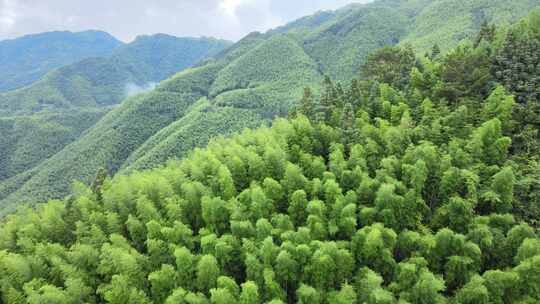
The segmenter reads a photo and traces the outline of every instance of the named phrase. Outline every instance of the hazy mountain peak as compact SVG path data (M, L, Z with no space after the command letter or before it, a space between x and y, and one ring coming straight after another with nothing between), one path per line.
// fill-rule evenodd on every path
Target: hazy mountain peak
M111 55L115 49L124 44L123 43L107 33L101 31L91 30L82 32L59 31L28 35L19 38L2 41L0 41L0 66L2 66L2 72L0 72L0 92L22 87L36 81L51 70L76 62L89 57L105 57Z

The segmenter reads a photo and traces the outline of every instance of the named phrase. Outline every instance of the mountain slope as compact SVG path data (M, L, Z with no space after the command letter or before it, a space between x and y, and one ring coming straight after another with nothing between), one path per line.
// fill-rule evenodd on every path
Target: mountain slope
M9 40L0 41L0 65L2 68L0 74L0 92L11 90L28 85L37 80L53 69L76 62L85 58L109 56L117 48L123 44L107 33L98 31L74 32L51 32L25 36L20 38Z
M152 86L167 77L221 51L230 44L225 41L207 38L180 38L160 34L140 37L132 43L118 48L110 58L90 58L58 69L48 74L41 80L27 87L6 93L0 95L0 130L4 135L0 144L0 180L10 185L16 184L32 176L27 170L34 172L34 167L63 149L66 145L80 138L83 131L91 127L111 109L111 105L115 105L128 95L132 95ZM14 177L20 174L26 178Z
M193 65L204 59L221 51L230 44L225 41L207 38L179 38L162 34L138 37L133 43L118 47L109 58L91 58L63 67L48 74L41 80L27 87L0 95L0 115L25 114L41 111L82 107L99 107L117 104L128 95L153 86L158 82L171 76L175 73Z
M3 303L17 303L26 298L31 303L230 303L419 304L538 303L540 299L540 241L538 228L527 223L517 214L522 202L530 202L522 191L537 182L538 173L528 174L527 159L533 161L539 150L523 155L510 147L517 134L508 130L511 113L516 101L499 85L483 99L484 91L471 90L451 108L444 95L451 87L469 76L463 74L449 83L437 73L431 75L438 86L427 86L417 79L430 75L432 66L453 66L444 59L434 62L426 59L423 73L410 65L412 94L392 89L389 83L380 84L380 90L361 89L360 95L368 94L372 103L358 102L347 93L337 91L323 110L314 101L302 108L311 115L275 120L272 126L247 131L228 139L216 138L205 149L196 149L189 157L156 169L108 179L101 176L89 188L79 185L73 195L61 201L53 200L36 208L23 208L0 223L0 298ZM326 90L316 100L326 98ZM482 59L471 65L482 66ZM340 116L344 120L325 119ZM427 97L421 104L418 96ZM327 89L337 90L331 83Z
M151 137L139 148L132 153L123 166L130 170L150 167L154 164L164 163L170 157L176 155L183 155L194 147L203 145L211 138L220 134L226 135L250 127L255 127L267 120L286 112L300 96L303 86L317 84L323 79L317 71L316 65L293 40L283 35L276 35L265 41L252 50L232 62L225 68L221 70L218 76L209 90L209 96L215 96L212 103L205 98L190 110L188 115L166 127Z
M474 16L473 11L486 5L484 0L468 1L461 11L446 11L446 15L433 15L433 11L447 0L430 1L426 0L384 0L365 5L353 5L334 12L322 13L298 21L264 34L253 33L207 63L172 78L152 92L135 100L128 100L119 108L112 112L84 136L43 164L35 175L14 192L0 194L4 204L12 204L18 201L32 201L51 197L50 188L61 189L55 196L66 194L72 180L77 179L89 183L99 168L104 167L111 173L158 166L171 157L181 157L195 146L202 146L214 135L234 133L244 127L267 123L275 116L285 115L293 103L300 98L303 86L312 86L316 92L325 73L338 80L350 79L358 70L367 55L381 46L414 41L410 35L414 35L425 45L439 43L439 38L415 29L416 24L426 24L434 27L442 23L441 19L463 15L463 11L471 12L467 16ZM533 7L539 4L539 0L518 0L518 4L506 5L498 0L483 16L487 19L497 17L510 22L519 16L523 16ZM448 46L458 44L460 35L465 37L480 25L469 21L457 35L444 43ZM145 113L150 110L150 115L160 122L146 125L142 117L131 116L127 113ZM150 109L173 107L175 113L153 113ZM155 97L160 94L167 96L162 103ZM289 59L294 60L287 64L281 64Z
M353 77L357 72L366 55L383 46L396 44L404 34L410 19L404 13L404 7L394 6L389 5L383 1L382 3L376 3L356 9L347 10L338 14L337 18L320 26L303 38L303 44L306 51L320 66L321 70L333 79L340 80L347 80Z
M16 116L0 118L0 133L2 136L0 139L0 180L3 180L35 166L41 161L50 157L55 154L69 143L80 137L82 133L107 113L108 108L96 109L84 109L77 111L55 112L41 113L30 116Z
M535 6L540 5L540 1L515 1L493 0L477 0L473 1L463 0L440 0L427 3L425 8L423 9L410 27L409 33L402 39L402 43L410 43L417 51L422 52L430 50L435 40L443 51L450 49L458 42L475 34L483 22L493 23L499 26L507 25L519 19L531 11Z

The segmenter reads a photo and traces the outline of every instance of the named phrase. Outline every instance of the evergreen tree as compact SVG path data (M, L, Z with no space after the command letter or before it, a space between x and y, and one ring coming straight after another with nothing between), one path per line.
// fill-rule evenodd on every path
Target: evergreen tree
M352 103L346 103L343 109L341 120L341 127L346 143L353 142L356 137L357 130L355 112Z
M299 113L304 115L309 118L313 119L314 112L314 105L315 105L313 93L309 87L305 87L304 90L303 96L301 100L299 105L298 110Z
M369 55L361 69L361 79L387 84L397 89L405 89L409 82L410 72L416 63L416 58L413 50L411 46L406 46L402 48L395 46L386 46L370 55Z
M430 58L433 60L438 58L441 53L441 51L439 46L437 43L433 45L431 52Z
M108 176L106 169L102 168L100 168L96 174L96 175L91 185L91 189L94 194L97 198L98 202L101 202L103 193L102 189L106 180Z
M487 43L491 43L495 40L497 29L495 25L494 24L490 25L487 21L488 20L484 20L476 37L474 40L474 46L475 48L479 46L482 41L486 41Z

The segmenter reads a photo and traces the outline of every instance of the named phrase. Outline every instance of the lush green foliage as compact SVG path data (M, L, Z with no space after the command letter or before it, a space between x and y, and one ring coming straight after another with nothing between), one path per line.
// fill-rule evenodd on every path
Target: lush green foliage
M404 1L413 4L419 4L423 6L421 10L417 10L418 15L415 19L410 31L402 40L403 43L410 43L417 51L422 52L430 50L435 40L443 51L453 48L457 42L475 35L483 22L487 22L491 24L496 24L500 26L508 25L518 20L533 9L540 4L538 0L515 1L493 0L477 0L473 1L463 0L456 0L420 1L408 0L410 1Z
M405 33L410 20L405 9L406 5L395 5L394 1L377 1L372 4L358 9L347 9L338 12L336 17L311 31L304 39L305 51L320 65L323 72L332 78L340 81L347 80L356 75L358 68L364 61L366 55L383 46L396 44Z
M194 65L203 59L216 54L228 46L230 42L208 38L179 38L162 34L150 36L141 36L131 43L118 48L108 57L86 59L51 72L39 81L30 86L0 95L0 114L27 113L38 112L44 110L52 110L82 107L99 107L117 104L128 95L131 95L173 75L178 72Z
M48 74L44 78L30 86L0 95L0 116L5 115L0 121L0 131L3 135L0 144L0 199L14 191L48 164L59 164L58 158L50 159L74 141L81 138L83 131L95 125L111 107L129 95L137 93L137 87L143 87L148 83L160 81L198 62L204 58L214 55L228 46L228 42L206 38L198 39L173 37L165 35L142 36L130 44L118 48L110 58L97 58L87 59L59 69ZM68 175L60 178L62 184L68 187L73 179L77 179L81 175ZM67 188L56 188L50 191L65 191ZM144 119L144 112L139 112L140 117ZM76 159L80 164L80 154ZM46 176L47 181L52 176ZM91 170L92 175L97 171Z
M484 0L458 2L459 11L441 10L447 0L430 1L424 0L408 1L384 0L364 5L353 5L334 12L327 12L304 18L265 34L251 34L212 60L192 70L172 78L155 92L134 101L130 100L110 114L77 141L34 170L31 177L16 187L0 187L0 199L4 205L61 197L66 194L73 179L89 182L100 167L106 168L110 173L160 166L167 158L183 156L194 147L205 145L209 138L221 134L230 134L245 128L271 122L274 117L286 115L294 101L301 98L303 87L310 86L316 94L325 75L330 75L333 80L350 80L365 62L366 55L385 45L396 44L404 40L415 44L416 39L435 44L441 38L419 31L414 34L415 39L406 39L419 25L435 27L444 22L449 15L469 16L482 11L484 20L498 18L497 22L511 21L525 14L538 1L520 0L508 5L499 1L485 9L477 9L486 6ZM456 34L461 36L441 43L444 51L461 39L469 36L480 27L481 22L471 22L456 28ZM402 71L398 72L401 81L407 81L409 62L405 59ZM154 109L168 109L172 107L172 111L156 114ZM148 111L155 123L143 117ZM470 83L464 83L457 89L468 88ZM452 71L447 71L447 79L453 78ZM487 54L478 54L481 58L490 59ZM11 189L2 194L1 189ZM476 75L470 73L472 81Z
M6 91L22 87L28 85L37 80L52 70L78 61L86 58L108 56L118 47L123 44L107 33L96 31L86 31L77 33L65 32L52 32L25 36L17 39L0 41L0 65L2 68L0 74L0 92Z
M172 120L183 114L186 105L197 97L175 93L171 93L155 91L138 95L127 100L120 106L112 111L85 133L81 137L76 143L82 140L87 141L86 145L71 144L58 153L42 162L37 167L30 169L34 172L32 178L24 183L22 188L16 190L23 194L22 202L27 198L52 196L56 193L68 193L72 182L82 176L93 176L100 167L107 167L113 170L118 169L121 163L115 160L125 158L139 145L154 132L163 128ZM114 145L103 146L103 142L114 142ZM122 111L126 106L132 111ZM184 100L186 104L180 104L178 100ZM124 134L130 134L129 138ZM9 195L9 191L3 195Z
M25 181L24 191L51 191L50 178L73 178L72 171L88 177L90 167L97 173L90 186L76 185L72 194L63 200L53 200L34 209L23 207L0 223L0 298L3 303L286 303L439 304L538 303L540 299L540 186L540 171L538 127L533 120L539 95L511 81L507 69L521 69L524 60L531 60L531 44L540 16L537 10L504 35L485 24L477 38L441 55L436 48L428 57L415 59L410 48L388 47L369 55L358 78L345 87L327 77L313 90L307 87L289 119L275 119L271 127L247 130L228 139L221 137L211 140L207 148L194 150L188 157L153 170L109 177L101 166L129 171L164 161L169 153L185 153L191 145L203 144L212 134L233 130L265 119L265 104L224 103L224 96L239 91L257 95L259 88L275 88L306 74L308 84L322 77L281 67L265 50L274 46L274 54L287 53L290 61L310 67L310 58L291 37L280 34L261 43L258 35L250 37L209 63L180 73L151 92L129 99L82 136L86 145L71 145L47 161L33 178L21 173L0 189L12 189L13 182ZM257 66L254 57L273 62L272 66ZM509 56L511 46L522 51Z
M186 155L196 146L202 146L208 143L211 138L220 135L242 130L247 127L254 128L258 127L262 118L256 113L248 109L236 109L229 107L215 107L208 103L209 102L203 97L194 107L193 111L186 115L181 119L162 129L143 144L127 159L123 166L122 173L130 172L134 170L146 169L150 168L153 164L164 164L167 160L171 158L170 155Z
M0 159L0 180L6 179L35 166L44 159L51 157L63 148L69 143L79 138L84 131L96 123L109 109L104 108L102 109L83 109L79 111L69 112L50 112L41 113L30 116L17 116L5 118L0 118Z
M155 91L128 99L100 121L73 144L34 168L30 179L20 179L19 189L12 187L0 187L7 191L0 194L0 199L5 199L4 207L15 206L18 202L57 197L59 193L68 193L73 180L90 181L99 168L105 167L110 172L115 172L122 168L131 169L154 167L172 156L190 151L194 146L205 145L211 137L221 134L230 134L246 127L254 127L279 115L286 115L288 109L301 95L301 88L306 85L313 85L321 80L315 66L303 52L296 42L284 36L277 36L267 41L249 37L207 64L187 70L162 83ZM227 82L241 74L241 67L251 62L250 69L259 69L261 74L273 71L273 79L254 80L249 86L230 89L214 97L211 103L201 98L217 94L220 86L231 86ZM289 69L300 62L306 62L306 70ZM255 64L266 61L269 66ZM286 62L276 67L277 62ZM253 47L260 44L265 47ZM241 103L249 97L248 102Z
M538 107L538 100L540 100L540 80L538 73L540 66L540 56L537 51L540 47L540 9L536 9L526 18L511 28L495 57L495 62L492 68L492 73L495 79L504 85L514 93L519 104L518 113L526 123L535 127L540 126L540 110Z
M279 119L271 127L243 133L230 139L214 139L206 149L195 151L189 158L152 171L106 179L101 174L90 188L79 187L75 194L64 201L51 201L35 210L23 209L7 218L0 228L0 291L5 303L73 303L399 303L535 303L540 300L540 256L538 230L517 220L511 213L517 200L517 169L509 154L510 138L503 134L501 120L506 114L504 106L493 113L491 105L505 103L496 97L501 89L495 89L486 105L478 109L464 104L451 111L442 100L415 103L417 96L408 96L383 84L372 98L381 105L382 112L370 115L370 106L352 92L334 94L325 124L312 124L303 115L290 121ZM465 121L470 127L465 130L456 116L463 117L463 110L486 116L478 121ZM305 107L316 117L323 117L317 107ZM336 125L331 117L344 116ZM441 128L454 136L447 137L440 133ZM348 118L347 109L353 109L353 116Z

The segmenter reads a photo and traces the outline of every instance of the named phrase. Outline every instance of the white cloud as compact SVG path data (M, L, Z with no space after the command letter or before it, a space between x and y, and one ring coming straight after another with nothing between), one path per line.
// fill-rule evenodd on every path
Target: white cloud
M234 16L236 12L236 9L246 1L240 0L222 0L219 4L220 9L224 11L227 15Z
M16 21L15 4L15 0L1 0L0 3L0 33L4 31L8 31L9 29L15 25Z
M12 38L26 34L57 30L65 30L78 31L90 29L104 30L125 41L129 41L141 34L165 33L178 36L211 36L236 40L253 31L264 31L321 9L331 9L353 2L365 2L370 0L151 0L16 0L0 0L0 39Z

